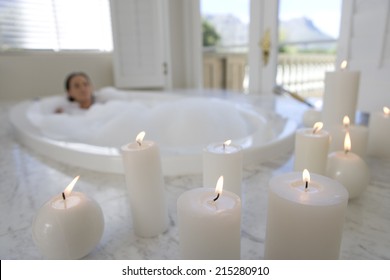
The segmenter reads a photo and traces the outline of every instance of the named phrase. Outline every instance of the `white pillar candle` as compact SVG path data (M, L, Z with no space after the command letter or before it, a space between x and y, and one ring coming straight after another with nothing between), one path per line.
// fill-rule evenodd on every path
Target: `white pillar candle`
M367 187L369 183L370 178L369 171L367 164L360 157L354 153L350 152L353 146L348 132L346 132L345 136L344 147L344 151L337 151L329 154L328 161L327 172L327 176L336 180L342 184L347 190L349 194L349 200L358 197Z
M362 158L365 158L367 153L368 139L368 128L364 126L356 125L350 125L350 120L348 116L343 117L343 125L335 125L327 129L330 134L330 143L329 152L340 151L344 150L344 140L346 132L348 131L350 135L351 140L353 143L352 152L356 154Z
M292 172L272 178L270 182L265 244L265 259L338 259L339 255L343 229L344 217L347 207L348 197L348 193L344 187L336 181L327 177L316 174L311 174L311 180L308 178L302 179L302 172Z
M44 256L49 259L79 259L89 254L101 239L104 227L104 220L102 211L99 205L93 200L80 192L72 192L73 187L79 177L76 177L68 186L63 193L52 198L41 207L35 216L32 227L32 235L35 243L41 251Z
M230 191L235 193L241 197L241 185L242 179L243 159L242 150L238 145L231 144L231 139L221 144L211 144L206 147L203 152L203 187L213 187L220 176L224 176L224 190Z
M319 122L314 125L313 129L309 128L304 128L297 130L295 138L294 163L294 171L301 171L304 169L310 169L312 172L320 174L325 175L326 171L327 158L329 146L329 134L326 130L321 130L323 124Z
M237 194L225 190L222 192L221 180L218 180L217 188L199 188L193 189L182 194L177 201L177 207L180 249L182 259L240 259L240 234L241 212L241 200Z
M368 154L373 156L382 157L390 157L390 111L388 107L384 107L382 112L378 112L371 114L369 121L369 131L368 150Z
M131 207L131 211L134 230L137 235L143 237L152 237L164 232L168 227L168 213L165 199L164 184L162 173L160 156L158 146L152 141L142 141L145 133L141 132L137 137L135 142L122 146L122 156L124 167L126 182L128 188Z
M333 72L327 72L325 76L325 85L323 101L322 120L326 129L331 126L339 124L339 121L346 115L350 116L352 122L354 123L356 110L359 87L360 72L356 71L348 71L346 68L346 61L342 61L341 70Z

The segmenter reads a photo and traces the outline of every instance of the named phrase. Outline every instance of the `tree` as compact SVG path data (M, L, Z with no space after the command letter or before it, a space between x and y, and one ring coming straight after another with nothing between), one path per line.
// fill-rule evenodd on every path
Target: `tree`
M203 46L206 47L212 46L216 46L220 39L220 36L215 29L214 26L207 21L205 20L202 21L203 41Z

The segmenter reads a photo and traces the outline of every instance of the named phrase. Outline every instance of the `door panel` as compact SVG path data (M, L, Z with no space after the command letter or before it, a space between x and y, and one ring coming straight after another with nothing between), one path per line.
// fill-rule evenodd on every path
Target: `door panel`
M133 88L147 88L158 87L163 88L165 84L166 64L164 64L164 49L165 45L163 39L163 11L161 5L162 1L152 0L111 0L111 13L113 30L114 48L114 78L116 87Z
M278 52L278 1L272 0L251 0L250 17L250 37L248 61L249 61L249 93L272 94L272 90L275 85L276 79L277 60Z

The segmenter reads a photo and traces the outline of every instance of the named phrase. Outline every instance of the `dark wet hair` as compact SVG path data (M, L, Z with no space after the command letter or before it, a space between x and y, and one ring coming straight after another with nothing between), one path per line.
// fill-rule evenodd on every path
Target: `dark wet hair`
M70 83L73 78L77 76L83 76L89 82L90 82L90 78L89 77L86 73L82 72L72 72L66 77L65 82L65 88L67 92L69 91L70 87ZM68 100L72 102L76 100L72 97L68 95Z

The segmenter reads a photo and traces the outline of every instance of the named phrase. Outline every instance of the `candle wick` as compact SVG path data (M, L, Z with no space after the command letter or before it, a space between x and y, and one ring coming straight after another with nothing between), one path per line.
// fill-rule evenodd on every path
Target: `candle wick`
M350 149L345 149L345 154L348 154L349 150Z
M308 187L308 181L305 181L305 191L307 191Z
M65 194L66 193L62 192L62 197L64 201L66 199Z
M218 192L217 196L212 200L215 201L219 198L220 194Z
M141 146L142 142L138 140L137 141L138 145Z
M223 148L224 152L226 148L226 144L224 143L223 143Z

